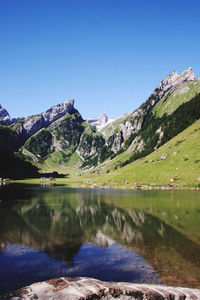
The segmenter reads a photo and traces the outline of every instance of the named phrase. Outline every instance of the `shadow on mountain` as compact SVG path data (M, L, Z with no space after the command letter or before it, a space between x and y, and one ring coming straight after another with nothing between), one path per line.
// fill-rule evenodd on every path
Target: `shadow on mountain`
M14 153L0 149L0 167L1 165L0 172L0 177L2 178L19 179L28 178L39 177L38 168L30 163L17 157Z
M39 169L35 166L19 157L17 157L14 153L0 149L0 167L1 165L0 172L0 177L3 178L15 179L36 178L44 177L61 178L65 178L69 176L69 174L58 174L57 172L47 173L39 173Z

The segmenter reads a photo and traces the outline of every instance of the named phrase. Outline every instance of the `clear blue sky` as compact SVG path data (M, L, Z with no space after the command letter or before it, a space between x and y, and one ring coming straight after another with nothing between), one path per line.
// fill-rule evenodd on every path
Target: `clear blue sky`
M0 0L0 104L7 109L12 117L33 115L41 112L58 103L74 98L76 107L85 118L94 116L105 112L110 116L116 117L135 109L147 98L162 78L175 69L180 73L191 65L196 75L200 75L200 0L189 0L94 0Z

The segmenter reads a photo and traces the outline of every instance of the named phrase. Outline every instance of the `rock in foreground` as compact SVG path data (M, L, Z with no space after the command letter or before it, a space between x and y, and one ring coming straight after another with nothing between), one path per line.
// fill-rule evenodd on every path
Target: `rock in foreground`
M194 289L157 285L143 284L139 284L120 282L105 282L90 278L76 277L77 278L65 277L59 278L33 284L23 288L15 292L4 295L0 299L54 299L77 300L102 299L106 300L117 299L125 300L134 299L159 300L166 299L173 300L200 299L200 290Z

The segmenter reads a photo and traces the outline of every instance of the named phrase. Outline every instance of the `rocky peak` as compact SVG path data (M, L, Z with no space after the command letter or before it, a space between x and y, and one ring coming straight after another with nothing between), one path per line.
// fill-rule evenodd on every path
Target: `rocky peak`
M157 88L160 90L161 90L165 91L169 89L178 78L179 76L177 72L177 71L174 70L173 72L168 75L158 84Z
M22 120L25 118L12 118L7 111L7 110L0 105L0 124L2 124L8 126L20 120Z
M108 116L104 113L100 116L101 124L106 124L108 121Z
M192 68L190 67L184 71L179 77L181 77L185 80L183 81L188 80L190 81L195 79L195 75Z
M157 87L146 101L137 109L127 117L127 116L123 119L127 121L118 122L116 125L119 129L118 133L114 135L114 125L111 129L110 135L107 140L108 145L113 152L119 151L123 144L126 139L132 134L137 134L141 130L144 125L146 120L149 113L153 108L165 95L165 94L173 89L175 89L186 81L191 81L195 79L194 73L191 67L189 68L179 75L175 70L164 78L157 86ZM132 147L132 151L137 148L141 151L145 144L142 139L140 143L137 137Z
M9 118L10 118L10 116L6 109L4 108L0 105L0 121L5 120Z
M153 107L166 93L167 92L173 88L186 81L189 81L194 80L195 76L194 77L194 73L191 67L187 68L182 74L178 75L177 71L174 71L168 75L159 83L157 87L146 102L145 104L149 104L148 105L146 108L146 109L147 114L149 110L153 108Z
M45 112L42 113L43 119L44 117L45 122L49 123L49 124L53 122L64 115L68 112L70 112L73 108L74 110L74 99L72 99L60 104L53 106Z
M185 81L189 81L194 80L195 76L194 77L194 73L191 67L187 68L182 74L178 75L177 71L174 71L167 76L158 84L157 89L161 90L164 92L168 91L170 89L176 85L181 83Z
M66 113L71 112L74 108L74 100L72 99L60 104L53 106L49 109L41 114L28 117L20 124L18 124L17 128L17 132L27 138L38 131L42 128L47 127L55 121L62 117L66 115Z

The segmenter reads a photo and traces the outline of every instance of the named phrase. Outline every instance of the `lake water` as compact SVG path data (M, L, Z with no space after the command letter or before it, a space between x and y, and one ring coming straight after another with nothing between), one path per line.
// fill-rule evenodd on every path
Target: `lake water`
M70 189L62 186L44 187L11 184L0 188L0 294L36 282L62 276L85 276L110 281L126 281L142 283L160 283L177 286L200 287L200 193L192 191L119 191L76 189Z

